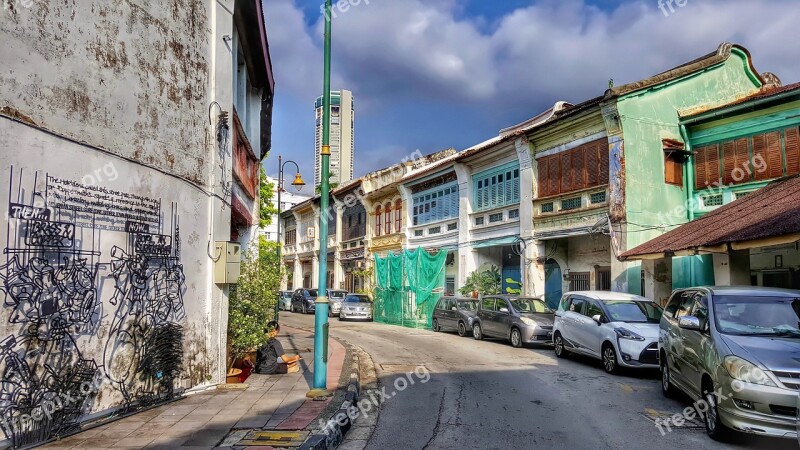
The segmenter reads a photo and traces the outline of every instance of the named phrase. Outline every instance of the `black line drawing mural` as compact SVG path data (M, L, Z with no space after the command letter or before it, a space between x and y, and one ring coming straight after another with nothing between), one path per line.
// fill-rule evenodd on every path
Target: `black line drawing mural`
M9 186L7 235L4 261L0 261L0 295L11 334L0 339L0 427L14 447L29 445L80 429L80 421L92 408L96 394L109 387L122 397L119 414L175 398L175 384L182 370L185 277L180 260L179 226L174 203L167 217L161 207L161 201L96 186L89 186L35 172L32 184L26 185L23 172L12 167ZM109 330L102 343L98 343L100 326ZM114 289L102 289L110 281Z

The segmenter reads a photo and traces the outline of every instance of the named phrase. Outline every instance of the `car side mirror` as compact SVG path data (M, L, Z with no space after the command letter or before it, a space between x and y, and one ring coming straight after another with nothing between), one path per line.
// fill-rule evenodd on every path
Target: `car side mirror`
M596 322L598 326L602 325L603 321L602 320L602 316L598 314L591 317Z
M700 319L696 317L692 316L684 316L679 319L679 328L689 330L702 332L703 328Z
M508 308L502 307L499 310L499 312L503 313L507 313L509 312Z

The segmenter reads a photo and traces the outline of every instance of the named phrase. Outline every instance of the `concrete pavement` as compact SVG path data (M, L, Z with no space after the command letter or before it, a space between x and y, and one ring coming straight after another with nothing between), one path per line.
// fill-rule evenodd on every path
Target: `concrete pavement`
M172 403L148 410L117 421L102 425L49 444L44 448L53 449L120 448L209 449L220 446L223 442L234 447L253 430L301 430L312 427L331 399L312 401L304 396L311 389L313 364L313 333L283 325L279 338L287 354L299 353L303 356L298 373L279 375L250 375L245 389L217 389L194 394ZM327 384L329 390L337 390L346 352L345 347L332 338L329 343L328 377Z

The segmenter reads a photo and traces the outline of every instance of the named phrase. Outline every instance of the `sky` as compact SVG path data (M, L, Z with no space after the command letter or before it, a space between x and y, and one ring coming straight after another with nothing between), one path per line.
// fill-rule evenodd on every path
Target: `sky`
M397 163L418 149L425 154L448 148L462 150L497 135L500 129L520 123L542 112L560 100L577 103L603 94L611 78L618 85L646 78L716 50L721 42L734 42L750 49L756 70L776 73L786 85L800 80L800 52L797 29L800 24L800 9L796 0L683 0L684 6L664 0L474 0L345 0L350 9L333 11L332 90L345 89L353 91L355 100L355 177ZM278 153L297 162L308 185L314 185L314 101L322 92L322 39L324 26L320 0L262 0L276 86L273 129L273 150L264 163L269 175L276 176Z

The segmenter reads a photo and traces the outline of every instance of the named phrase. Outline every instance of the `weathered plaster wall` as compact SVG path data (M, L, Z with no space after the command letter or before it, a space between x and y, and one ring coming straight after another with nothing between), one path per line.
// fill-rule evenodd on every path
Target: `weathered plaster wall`
M197 182L205 182L207 177L206 136L202 131L208 122L208 88L211 59L209 5L201 0L175 0L168 2L133 0L68 0L56 2L37 1L29 8L16 7L0 12L0 62L0 108L9 108L43 127L109 150L116 154L146 163Z

